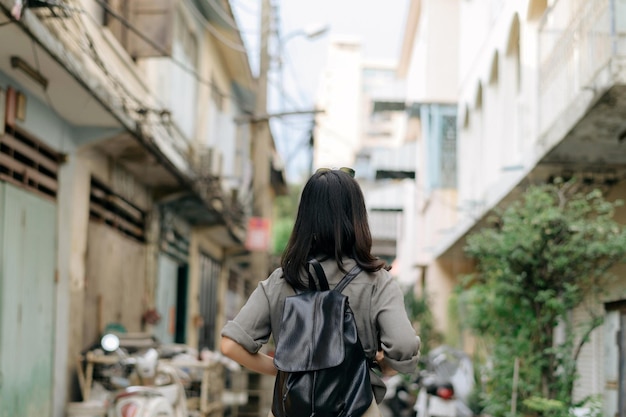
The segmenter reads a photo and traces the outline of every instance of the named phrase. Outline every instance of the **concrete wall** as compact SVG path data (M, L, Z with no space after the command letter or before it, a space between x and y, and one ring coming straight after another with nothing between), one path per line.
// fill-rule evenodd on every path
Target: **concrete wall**
M474 206L475 212L486 204L489 192L508 172L518 170L529 161L527 155L533 152L532 137L536 130L535 116L530 113L536 106L536 96L533 92L536 85L536 71L537 65L536 52L537 22L525 19L527 2L523 1L502 2L497 9L491 9L487 2L473 3L461 2L461 30L460 34L461 66L459 92L459 155L464 155L459 160L459 204ZM476 23L483 20L486 24L482 26Z
M313 168L351 166L354 162L354 156L360 145L361 119L361 76L362 54L360 40L351 38L337 38L332 41L328 54L327 67L322 77L320 84L317 106L325 109L325 113L317 116L316 121Z
M444 258L440 258L429 264L425 276L425 294L429 302L430 308L433 315L435 328L444 336L444 343L454 346L465 347L469 352L471 349L471 343L465 343L470 340L463 340L463 334L459 326L458 311L450 311L452 295L460 276L472 272L473 264L460 253L456 253Z
M407 76L407 102L456 103L457 94L459 59L459 49L458 45L459 31L459 0L426 0L421 2L421 11L409 69Z

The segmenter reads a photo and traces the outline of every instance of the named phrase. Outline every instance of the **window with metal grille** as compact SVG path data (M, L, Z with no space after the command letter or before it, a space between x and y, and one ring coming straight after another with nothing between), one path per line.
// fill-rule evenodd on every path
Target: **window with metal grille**
M44 197L56 200L58 188L58 173L59 165L62 159L62 155L19 128L7 125L5 133L0 133L0 179L34 192Z
M455 188L457 183L457 142L456 119L456 105L425 104L420 106L420 117L424 129L423 133L426 140L426 154L427 158L426 167L426 178L427 190L446 188Z
M203 321L202 327L200 329L198 349L207 348L213 351L216 347L216 332L218 305L218 296L217 296L219 277L221 272L221 265L215 260L204 254L200 254L200 278L201 282L200 295L200 311Z
M457 182L457 146L456 115L443 115L441 125L441 144L442 148L441 155L441 188L456 188Z
M114 192L107 186L92 176L91 180L90 197L90 219L101 222L119 231L128 237L143 243L145 242L146 214L143 210L124 198Z
M177 218L175 214L169 209L164 208L161 210L160 229L160 241L159 246L161 251L169 255L177 261L181 263L187 263L189 256L189 239L190 231L188 226Z

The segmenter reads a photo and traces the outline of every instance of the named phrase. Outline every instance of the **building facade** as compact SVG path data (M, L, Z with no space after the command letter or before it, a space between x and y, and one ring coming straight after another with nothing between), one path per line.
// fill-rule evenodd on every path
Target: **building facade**
M414 186L417 158L417 149L415 143L406 141L405 95L404 82L396 77L397 63L364 59L360 38L342 36L331 39L326 68L322 76L319 88L317 107L324 109L324 113L316 116L314 133L313 160L314 168L352 166L365 197L373 243L372 252L393 266L391 272L403 282L410 283L415 270L411 259L410 248L413 244L414 233L407 232L414 228Z
M249 68L248 59L228 2L179 0L153 2L81 0L52 3L0 1L0 231L0 369L3 381L0 416L63 416L68 402L81 400L76 384L76 359L109 328L152 333L165 342L185 343L197 349L216 350L219 332L227 316L269 271L253 271L249 268L251 252L245 246L254 195L253 160L254 123L239 120L254 111L256 85ZM267 159L270 175L262 192L271 196L285 191L284 175Z
M386 94L369 94L367 75L377 73L372 67L366 72L358 40L343 38L331 46L327 73L321 82L320 105L327 113L317 118L315 166L341 166L353 163L366 194L376 250L380 256L402 261L407 252L402 274L417 284L417 289L428 296L438 329L447 343L473 350L473 338L460 329L457 314L450 310L459 278L475 269L463 251L467 235L482 228L487 214L495 207L515 200L526 184L548 182L550 178L578 176L606 190L608 199L624 198L624 172L623 127L617 116L623 105L621 100L624 78L623 5L605 0L583 1L502 0L462 2L414 0L410 4L396 76L381 85ZM623 412L626 384L620 365L626 357L616 338L623 334L625 289L622 266L613 271L619 277L600 304L592 306L604 315L604 325L594 331L579 357L579 378L574 390L575 401L591 395L602 395L605 416ZM410 191L395 192L393 183L378 177L385 171L402 171L402 156L416 155L410 165L415 178ZM366 134L391 124L388 111L392 109L404 117L404 126L394 131L400 140L382 151L374 138ZM587 320L583 309L570 312L578 323ZM398 81L404 84L404 93L390 98ZM410 146L416 149L393 155L397 146ZM623 209L615 214L618 221L626 221ZM391 220L376 217L381 212Z
M498 205L515 200L526 183L547 183L551 178L576 176L606 190L608 199L623 198L626 191L624 175L623 123L617 115L623 110L624 68L624 4L605 0L574 1L558 0L523 0L515 1L455 1L458 12L458 38L450 40L458 49L457 106L456 186L450 189L449 199L440 198L450 209L441 211L438 222L447 226L433 235L420 260L424 267L423 287L438 300L434 312L449 340L471 349L471 340L463 337L453 314L445 307L460 276L474 269L462 252L467 235L480 229L487 213ZM590 395L600 395L603 400L603 415L623 415L626 381L619 365L624 363L623 343L616 338L623 333L625 288L624 267L618 267L613 271L619 278L601 302L592 307L604 315L604 325L594 331L579 357L578 368L580 376L574 390L575 401ZM422 15L435 2L415 1L413 10L421 10L420 24L428 25ZM586 314L582 310L571 312L576 321L583 322ZM616 213L616 220L626 222L626 213L622 210Z

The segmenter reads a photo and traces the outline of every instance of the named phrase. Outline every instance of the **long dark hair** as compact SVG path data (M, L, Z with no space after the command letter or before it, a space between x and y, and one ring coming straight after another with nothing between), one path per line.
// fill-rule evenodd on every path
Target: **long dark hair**
M302 289L308 287L301 281L300 276L307 267L307 261L313 257L334 258L340 270L344 272L342 257L353 258L364 271L373 272L385 267L385 262L371 255L372 241L363 194L359 185L349 174L340 170L320 170L311 176L302 192L295 224L281 261L283 276L294 288Z

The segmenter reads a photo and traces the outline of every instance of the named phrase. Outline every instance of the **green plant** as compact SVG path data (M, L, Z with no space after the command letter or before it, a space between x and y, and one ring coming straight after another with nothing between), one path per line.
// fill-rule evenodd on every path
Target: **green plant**
M569 312L582 305L583 301L596 298L611 276L609 269L626 257L626 230L612 219L614 210L621 202L607 202L599 190L584 193L576 181L529 187L518 200L505 209L497 211L489 220L490 226L470 235L467 240L466 252L476 263L476 272L463 278L460 295L465 311L464 322L473 332L484 340L490 361L484 401L486 412L495 416L509 415L514 384L520 411L543 416L555 416L563 410L539 408L563 404L566 411L572 406L572 391L576 376L576 362L582 348L593 330L602 323L602 315L590 309L588 322L573 323ZM556 326L563 326L566 337L562 340L553 338ZM519 358L519 375L514 383L514 358Z
M421 355L424 357L428 352L430 348L437 346L442 343L442 335L435 329L433 316L426 295L417 296L411 288L404 295L405 308L408 316L421 339L422 344L421 349Z
M298 185L290 185L288 189L288 194L283 196L276 197L274 204L274 217L272 229L272 240L273 244L272 251L272 255L280 256L284 250L287 244L293 228L298 208L299 196L302 187Z
M532 396L525 400L524 400L523 404L530 410L536 412L541 415L547 417L567 417L569 413L568 408L562 401L548 399L540 397Z
M577 404L576 411L574 414L574 407L571 407L561 401L543 398L541 397L533 396L523 401L528 410L533 411L542 416L549 417L571 417L575 416L580 417L601 417L602 413L601 402L599 396L591 396L587 398L579 404Z
M467 405L470 409L474 415L478 416L481 415L484 409L483 403L484 403L482 387L479 385L475 385L474 389L471 391L467 401Z
M580 407L584 407L588 412L583 417L602 417L602 395L595 395L593 396L588 396L585 400L581 402Z

